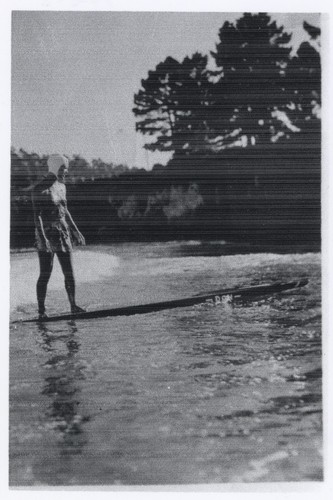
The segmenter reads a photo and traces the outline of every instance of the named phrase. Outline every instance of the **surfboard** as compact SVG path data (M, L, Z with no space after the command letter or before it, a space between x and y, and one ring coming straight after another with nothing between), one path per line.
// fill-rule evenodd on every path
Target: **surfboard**
M88 311L74 314L69 313L50 316L42 320L35 318L13 321L13 323L53 322L71 320L84 320L108 317L125 316L140 314L145 314L170 309L188 307L210 301L215 302L220 302L224 297L229 296L235 299L241 298L244 299L251 299L259 296L270 295L306 286L308 282L307 278L298 281L284 282L278 282L271 284L265 284L244 288L220 289L199 295L165 301L134 305L115 307L105 309Z

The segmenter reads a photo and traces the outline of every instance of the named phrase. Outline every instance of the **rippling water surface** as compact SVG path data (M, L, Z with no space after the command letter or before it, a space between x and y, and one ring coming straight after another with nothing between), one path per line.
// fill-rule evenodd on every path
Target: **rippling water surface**
M78 303L92 309L112 305L123 305L176 298L225 287L244 286L309 277L310 285L302 289L246 302L226 300L216 307L209 304L137 316L37 325L31 324L11 326L10 357L10 485L128 485L222 483L231 482L322 481L321 348L320 254L278 254L219 255L218 245L208 257L197 242L190 243L140 244L88 247L75 253ZM38 273L36 254L29 252L11 255L11 320L35 315L35 280ZM56 267L50 286L47 302L49 312L54 313L68 309L60 271Z

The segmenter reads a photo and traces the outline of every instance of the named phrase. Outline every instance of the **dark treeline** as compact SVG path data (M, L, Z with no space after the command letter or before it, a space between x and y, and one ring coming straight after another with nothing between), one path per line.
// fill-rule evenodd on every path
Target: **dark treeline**
M68 199L71 212L90 242L144 239L215 238L258 243L320 245L321 95L321 65L318 47L320 30L304 23L303 27L309 35L309 42L303 42L294 56L288 46L291 37L266 14L244 14L235 24L225 23L219 31L219 41L211 55L215 63L214 69L209 68L208 57L197 53L179 62L169 57L148 74L134 98L134 110L137 130L152 139L145 147L150 151L172 152L172 157L166 166L156 165L151 172L95 160L89 163L78 155L70 159L70 173L68 185ZM24 189L46 172L46 158L12 149L12 170L11 245L26 246L33 244L33 224L30 196Z

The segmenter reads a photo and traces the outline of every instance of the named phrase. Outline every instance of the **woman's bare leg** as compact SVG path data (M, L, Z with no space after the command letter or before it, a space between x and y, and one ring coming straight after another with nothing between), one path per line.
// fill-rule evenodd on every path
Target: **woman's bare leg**
M45 301L47 290L47 286L52 272L53 266L54 254L51 252L46 252L40 251L38 253L40 269L40 274L37 283L36 289L37 293L38 309L39 316L41 317L45 316Z
M71 308L71 313L81 312L85 310L76 305L75 296L75 282L72 261L72 256L71 252L57 252L57 256L59 260L64 276L65 280L65 288L67 293Z

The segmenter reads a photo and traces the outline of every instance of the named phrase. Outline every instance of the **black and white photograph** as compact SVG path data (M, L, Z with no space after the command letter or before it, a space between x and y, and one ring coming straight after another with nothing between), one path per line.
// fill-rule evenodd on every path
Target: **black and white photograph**
M322 116L327 17L314 2L313 11L278 11L276 2L267 2L264 9L223 10L223 3L215 10L157 10L107 9L76 2L74 9L46 2L44 8L11 9L10 103L9 256L10 262L8 420L9 433L8 480L9 489L148 488L192 488L233 485L323 484L324 480L325 446L323 419L322 239L323 137Z

